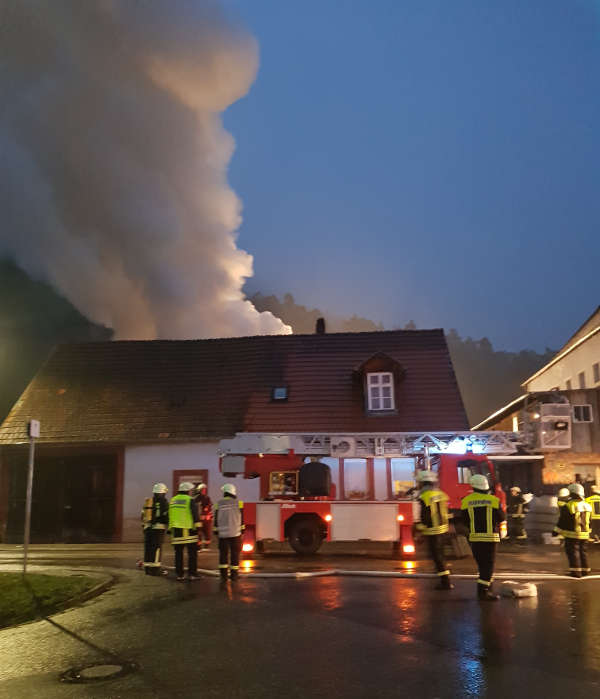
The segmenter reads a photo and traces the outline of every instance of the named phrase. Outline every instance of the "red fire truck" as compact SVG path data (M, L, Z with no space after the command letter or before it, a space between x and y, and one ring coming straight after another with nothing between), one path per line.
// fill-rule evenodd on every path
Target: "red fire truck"
M365 541L391 542L401 555L414 554L413 525L418 517L418 504L413 496L416 471L429 468L437 471L440 486L450 497L450 509L460 509L460 499L470 491L469 478L475 473L486 474L494 491L505 504L505 496L496 478L493 463L487 458L487 454L509 454L515 452L519 443L517 433L493 431L489 432L398 433L312 434L273 434L239 433L233 439L222 440L219 446L221 471L225 475L260 479L260 502L245 502L245 529L243 550L248 553L269 541L287 541L298 554L314 554L324 541L338 542ZM366 488L362 490L349 490L345 485L345 469L347 462L364 462ZM391 463L398 458L413 463L410 482L393 481ZM378 476L380 484L385 470L387 497L375 500L374 493L375 468L381 469ZM337 485L332 480L332 468L337 468Z

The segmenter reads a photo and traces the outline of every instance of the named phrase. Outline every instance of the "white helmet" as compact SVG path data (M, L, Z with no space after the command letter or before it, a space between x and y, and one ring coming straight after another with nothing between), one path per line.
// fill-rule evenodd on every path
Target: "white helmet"
M437 482L437 474L430 470L422 470L418 472L417 477L418 482L423 483L433 483Z
M189 482L181 482L179 486L179 492L188 492L192 490L194 490L195 487L193 483Z
M510 492L521 493L521 491L520 487L516 486L514 486L510 488Z
M164 494L168 492L168 488L166 484L162 483L155 483L153 487L153 491L151 491L155 494Z
M568 486L568 491L572 494L577 495L582 498L584 497L585 493L583 485L582 485L578 483L573 483Z
M198 492L203 489L208 487L207 486L205 483L199 483L196 487L196 489Z
M227 483L222 486L221 489L224 495L225 494L229 494L234 496L238 495L237 494L236 486L232 484Z
M558 497L567 497L569 496L569 492L568 488L562 487L564 488L559 489L558 494L557 492Z
M478 490L485 491L489 490L489 483L487 477L481 474L473 474L470 479L470 484L473 488Z

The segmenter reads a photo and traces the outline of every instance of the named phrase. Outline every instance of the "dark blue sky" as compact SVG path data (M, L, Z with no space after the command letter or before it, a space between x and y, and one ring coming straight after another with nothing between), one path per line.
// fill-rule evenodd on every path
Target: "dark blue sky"
M420 327L455 327L462 335L487 336L497 348L559 347L600 301L600 190L600 4L594 0L375 0L348 1L320 0L228 0L260 43L261 63L258 78L248 97L229 108L224 121L238 143L229 178L245 206L239 244L255 256L255 276L248 288L268 293L292 292L299 302L341 314L358 313L395 328L413 318Z

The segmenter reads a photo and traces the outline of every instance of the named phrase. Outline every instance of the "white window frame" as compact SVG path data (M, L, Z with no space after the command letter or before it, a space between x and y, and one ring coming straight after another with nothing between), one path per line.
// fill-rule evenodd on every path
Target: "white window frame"
M593 412L591 404L581 404L572 406L573 410L573 422L576 423L588 423L588 424L593 422ZM576 413L576 408L584 408L588 409L589 413L589 419L578 419Z
M392 372L367 372L367 400L368 410L372 412L382 412L395 410L394 379ZM389 389L389 396L383 396L383 389Z

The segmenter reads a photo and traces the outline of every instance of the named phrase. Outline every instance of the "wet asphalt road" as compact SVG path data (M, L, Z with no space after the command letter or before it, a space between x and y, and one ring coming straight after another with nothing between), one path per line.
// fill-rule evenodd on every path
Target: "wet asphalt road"
M132 570L112 569L118 583L106 594L51 619L0 631L0 697L281 697L565 697L592 696L600 690L600 580L560 580L539 582L539 598L482 604L474 600L474 581L458 580L451 594L434 591L430 580L328 577L300 580L247 578L224 587L213 577L182 585L172 580L151 578ZM116 662L115 658L139 663L139 671L125 678L92 685L66 685L58 683L58 675L67 668L92 662Z

